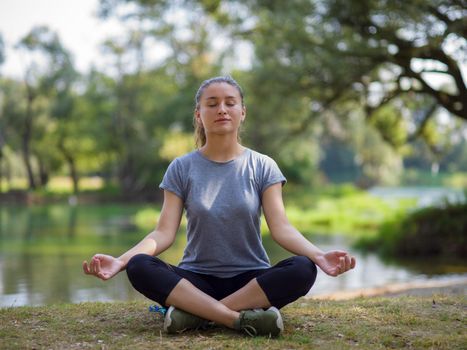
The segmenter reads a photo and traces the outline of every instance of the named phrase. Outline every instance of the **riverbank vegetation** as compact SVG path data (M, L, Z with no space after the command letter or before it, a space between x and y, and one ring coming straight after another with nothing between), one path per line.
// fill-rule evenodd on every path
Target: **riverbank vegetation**
M317 190L309 189L300 186L286 185L284 189L284 195L287 215L292 224L300 231L306 234L318 233L323 234L338 234L345 235L352 239L373 234L384 220L392 215L397 211L406 210L414 206L416 202L414 199L400 199L389 202L371 195L350 185L328 187ZM159 210L155 208L147 208L137 213L135 217L135 223L140 227L147 230L154 226L154 218L159 217ZM262 234L269 234L266 222L262 219ZM182 228L186 223L182 220Z
M467 341L465 330L466 325L465 296L452 296L436 295L428 297L380 298L359 299L347 301L321 301L301 299L283 309L285 330L279 338L271 339L263 337L251 338L223 328L218 327L205 331L188 332L181 335L167 335L162 330L162 316L148 312L149 303L144 301L130 302L69 304L37 307L0 308L0 347L11 349L59 349L145 349L152 348L175 349L229 349L347 349L352 346L361 349L462 349Z
M447 203L442 207L428 207L419 209L409 213L397 214L385 221L381 226L377 235L360 238L358 245L367 249L375 250L385 255L399 257L410 257L414 258L421 257L456 258L466 259L467 253L467 196L461 203Z

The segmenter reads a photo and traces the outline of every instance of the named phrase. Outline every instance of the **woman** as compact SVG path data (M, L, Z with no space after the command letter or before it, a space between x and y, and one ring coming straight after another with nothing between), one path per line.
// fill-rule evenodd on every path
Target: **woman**
M89 263L83 262L84 273L106 280L125 269L132 284L139 292L162 305L169 307L164 320L164 329L170 334L205 327L210 321L254 335L277 336L283 329L280 308L306 294L314 284L318 267L330 276L337 276L355 267L355 259L343 251L323 252L302 236L289 222L286 216L282 198L282 187L286 181L273 159L242 146L239 142L239 129L246 116L242 90L232 77L215 77L202 83L195 97L194 120L198 149L172 161L160 186L164 191L164 201L157 227L133 248L117 258L97 253ZM173 244L181 219L184 208L187 216L187 244L180 266L168 265L156 257ZM260 225L261 207L273 239L281 246L296 255L271 267L261 242Z

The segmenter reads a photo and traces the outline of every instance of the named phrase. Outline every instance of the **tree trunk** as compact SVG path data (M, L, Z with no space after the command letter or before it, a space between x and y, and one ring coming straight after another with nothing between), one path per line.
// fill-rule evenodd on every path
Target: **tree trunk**
M27 106L26 115L22 137L22 153L23 161L25 165L27 173L28 178L29 188L31 190L36 188L36 184L33 173L32 168L30 156L30 143L32 132L32 105L34 98L31 87L27 86Z
M3 173L3 153L1 149L0 150L0 193L4 192L3 191L2 187Z
M1 129L0 131L0 194L2 191L2 181L4 176L3 172L3 168L4 158L3 148L6 142L5 143L5 139L2 134Z
M133 172L133 162L131 158L127 158L123 161L119 171L119 182L124 195L127 197L130 197L134 195L134 190L135 178Z
M30 158L29 141L27 136L23 136L22 145L23 146L22 151L23 161L25 165L27 173L29 186L29 189L34 189L37 187L36 184L33 173Z
M49 180L49 173L41 158L39 157L37 157L38 161L39 171L39 182L41 187L45 187L47 184Z
M75 195L78 194L79 188L79 179L76 168L74 159L70 157L69 161L68 159L68 164L70 169L70 173L72 178L73 186L73 192Z
M64 143L64 137L61 137L59 141L58 146L59 149L63 155L69 168L70 174L72 180L73 186L73 194L78 194L79 190L79 178L78 173L76 167L76 163L74 158L70 152L65 148Z

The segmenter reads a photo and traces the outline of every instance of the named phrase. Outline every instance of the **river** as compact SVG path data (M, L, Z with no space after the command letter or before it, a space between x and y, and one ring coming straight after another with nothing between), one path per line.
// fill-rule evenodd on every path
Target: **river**
M88 301L105 301L143 299L132 287L123 272L107 282L83 274L81 266L83 260L88 259L96 252L118 255L141 239L148 232L134 224L136 214L149 207L141 205L73 205L64 204L35 207L19 206L0 206L0 307L13 307L25 305L47 305L59 303L76 303ZM353 249L349 239L339 235L322 235L317 233L306 236L314 243L324 250L335 249L346 249L356 256L357 264L355 269L336 278L330 277L320 271L314 287L309 292L310 296L343 291L383 286L392 283L446 280L462 277L467 278L467 266L442 262L424 261L388 262L373 254L365 254ZM180 258L186 241L183 232L179 232L173 246L162 255L163 259L175 265ZM262 238L272 264L291 255L278 247L268 235ZM384 195L383 190L377 190L374 195Z

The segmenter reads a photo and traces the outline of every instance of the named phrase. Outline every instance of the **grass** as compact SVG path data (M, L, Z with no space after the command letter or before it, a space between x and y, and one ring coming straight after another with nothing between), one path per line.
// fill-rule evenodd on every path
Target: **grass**
M162 318L159 314L149 313L147 309L149 302L140 301L130 302L70 304L38 307L24 307L0 309L0 348L17 349L156 349L346 349L467 349L466 316L467 305L465 296L434 295L429 297L374 298L345 301L321 301L302 299L282 309L286 329L278 339L270 339L263 337L251 338L221 327L205 331L188 332L178 336L170 336L162 332Z
M56 176L51 178L45 189L38 190L39 193L46 194L51 194L61 195L59 194L69 195L73 193L73 186L71 178L67 176ZM79 179L79 187L81 191L98 191L104 187L104 183L102 178L95 176L88 177L83 177ZM8 183L4 178L0 184L3 191L14 190L27 190L28 186L27 178L14 178Z
M319 232L321 234L343 234L354 238L374 236L381 224L390 217L399 212L405 212L416 205L416 201L411 199L403 199L391 202L373 196L352 186L333 186L317 192L309 188L291 186L284 194L287 216L292 224L301 232L307 234ZM160 211L155 208L147 207L137 213L134 218L134 222L141 230L151 230L155 223L155 218L159 217ZM263 217L261 230L262 234L270 234L266 222ZM186 221L183 217L182 228L186 228Z
M371 195L350 185L338 185L320 188L319 191L310 188L296 187L292 185L285 189L284 197L286 206L287 215L292 224L300 231L304 233L339 234L354 238L374 236L382 223L399 212L405 212L416 205L416 199L400 199L389 201ZM268 229L264 225L263 230Z
M427 171L412 169L407 169L403 172L399 186L441 186L461 189L467 187L467 172L444 172L436 174ZM64 175L50 177L51 178L45 189L36 191L42 194L55 195L68 195L72 194L73 188L71 177ZM81 192L96 192L100 193L106 190L103 179L97 176L82 176L79 180L79 187ZM27 178L23 177L16 177L7 181L3 177L0 181L0 187L3 192L11 190L27 190L28 186ZM320 193L330 193L354 192L352 185L346 184L331 184L333 185L315 186L314 191ZM302 188L298 186L292 192L300 193ZM291 187L295 187L290 182L285 188L286 192ZM119 192L118 188L113 188L111 192Z

